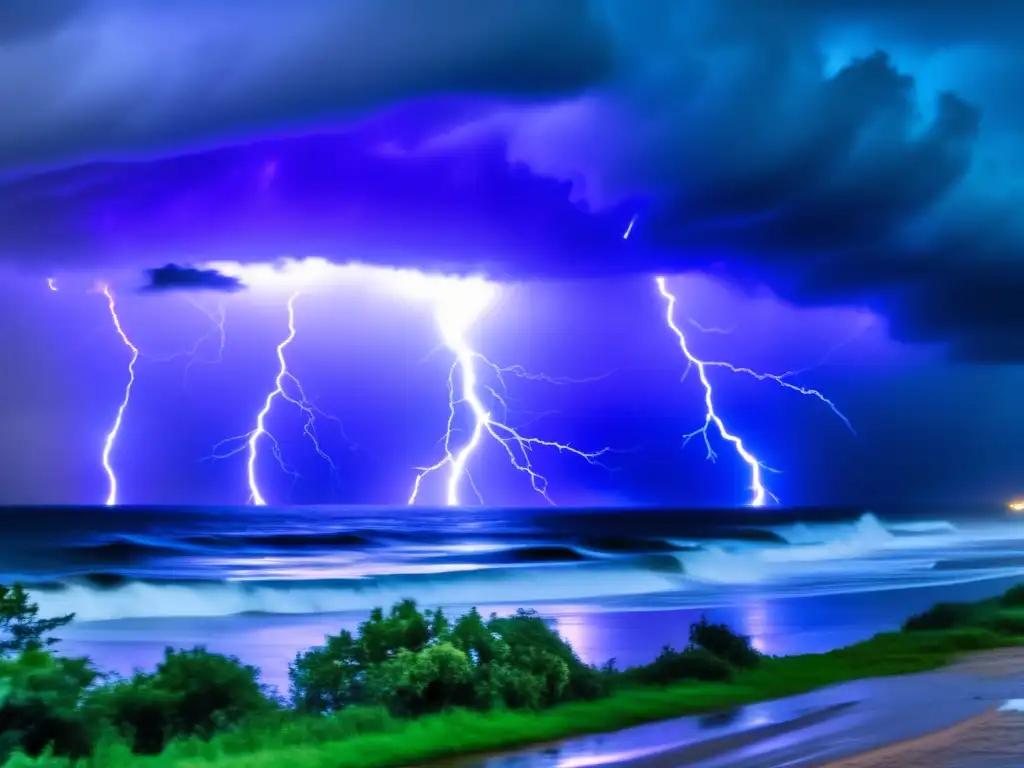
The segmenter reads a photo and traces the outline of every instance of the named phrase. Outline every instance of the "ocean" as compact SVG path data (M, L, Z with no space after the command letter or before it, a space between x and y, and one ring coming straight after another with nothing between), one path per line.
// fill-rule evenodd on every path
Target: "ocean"
M447 509L340 507L245 508L32 508L1 509L0 584L19 580L30 587L45 616L76 612L76 621L61 632L63 653L89 655L103 668L122 673L154 665L166 646L204 646L261 666L266 682L285 690L288 664L298 650L320 643L325 634L356 626L372 608L410 597L422 605L457 612L474 605L486 612L533 608L551 620L587 661L648 662L665 644L685 645L687 628L702 612L751 636L759 649L776 654L827 650L898 626L909 615L941 599L974 599L999 592L1024 575L1024 520L999 509L967 508L707 510Z

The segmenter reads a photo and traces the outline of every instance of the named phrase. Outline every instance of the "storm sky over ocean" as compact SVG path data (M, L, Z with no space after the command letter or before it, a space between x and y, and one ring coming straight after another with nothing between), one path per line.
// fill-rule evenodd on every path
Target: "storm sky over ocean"
M279 370L276 347L289 336L289 297L297 329L286 359L318 413L323 460L302 430L308 414L279 399L266 422L292 475L275 466L268 438L256 466L269 502L405 504L418 469L442 459L452 359L437 313L464 300L443 285L480 274L501 288L464 330L476 349L497 365L548 374L548 381L506 373L508 422L539 438L602 453L599 465L540 446L530 454L561 504L742 504L750 499L748 466L712 429L713 464L700 437L683 446L683 436L704 423L704 391L669 329L654 275L668 275L678 322L696 356L770 373L800 372L786 381L824 393L850 421L852 432L822 400L740 372L709 368L718 414L766 466L765 485L788 504L1001 499L1024 486L1024 248L1024 92L1024 6L1004 0L870 1L698 0L301 0L236 4L195 0L9 0L0 7L0 350L2 354L0 502L101 503L109 491L100 452L125 392L130 350L117 333L99 284L110 287L126 336L140 352L131 399L110 456L126 503L243 503L248 495L245 451L217 460L219 440L249 433ZM469 465L487 504L544 503L493 440ZM284 257L375 265L365 276L299 267L281 273L261 267ZM397 289L396 267L451 276L416 297ZM473 425L461 408L454 442L465 445ZM421 501L444 504L444 484L434 478Z

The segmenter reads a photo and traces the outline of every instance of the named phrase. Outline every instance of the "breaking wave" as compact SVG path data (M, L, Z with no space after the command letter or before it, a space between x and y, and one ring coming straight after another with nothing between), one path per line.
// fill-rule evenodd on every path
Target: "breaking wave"
M976 548L977 541L993 541L988 533L966 533L949 522L886 523L869 512L847 522L802 523L723 530L688 532L688 536L597 536L581 531L570 537L535 531L505 535L431 535L409 531L261 532L248 535L188 535L170 539L118 535L63 550L65 570L33 580L38 600L45 615L75 612L81 621L152 617L207 617L249 613L290 614L360 612L410 596L429 606L525 606L572 602L628 608L650 606L643 598L658 595L705 603L752 589L790 594L889 588L915 583L967 581L1024 572L1024 533L998 550Z

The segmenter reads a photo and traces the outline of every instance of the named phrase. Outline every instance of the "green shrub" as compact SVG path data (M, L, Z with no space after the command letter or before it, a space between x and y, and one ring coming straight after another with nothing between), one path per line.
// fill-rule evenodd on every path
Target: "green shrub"
M947 630L963 626L969 623L975 614L975 607L965 603L939 603L929 609L908 619L903 626L903 631L912 632L934 630Z
M430 642L446 635L448 631L448 622L442 611L419 612L415 600L406 599L393 606L389 614L385 616L382 609L378 608L372 611L369 619L361 624L358 630L360 662L365 665L382 663L402 650L417 652L426 647Z
M335 636L328 636L324 645L299 653L289 669L290 688L293 705L301 711L320 713L335 711L364 701L364 670L361 660L362 655L357 642L350 632L344 630Z
M571 647L536 611L520 609L511 617L499 617L493 614L487 624L488 630L507 645L509 664L520 670L544 675L547 680L547 692L544 698L545 705L572 700L590 700L609 694L610 686L606 674L600 669L585 664ZM568 675L562 683L562 666ZM554 665L555 659L562 664Z
M242 664L236 658L210 653L200 647L192 650L166 650L164 658L153 673L138 672L131 678L94 691L89 703L121 733L132 740L133 751L146 754L158 753L171 738L194 736L206 740L219 731L235 727L245 720L273 707L258 679L259 671L254 667Z
M1006 610L997 612L992 616L982 621L980 625L995 632L1002 634L1014 636L1024 636L1024 612L1017 610Z
M724 624L711 624L703 615L700 620L690 626L689 637L691 647L703 649L738 668L751 668L757 666L762 658L761 654L752 647L749 637L737 634Z
M35 647L47 647L59 641L50 636L51 632L70 623L74 618L74 614L44 619L38 618L39 608L37 604L32 602L22 585L16 584L10 587L0 584L0 657Z
M448 642L440 642L416 652L404 648L391 658L370 668L366 677L367 703L383 705L393 714L399 716L414 716L437 712L457 706L474 706L474 667L468 655Z
M1024 583L1010 588L1001 596L1000 601L1004 606L1011 607L1024 607Z
M693 680L713 682L726 682L732 679L735 669L724 659L701 647L690 647L682 651L677 651L670 646L665 646L659 655L652 663L627 670L624 674L630 683L645 685L665 685L685 680Z
M81 706L86 690L98 676L88 660L60 658L40 649L30 649L11 659L0 660L0 765L16 750L31 756L39 755L49 748L54 754L80 758L92 751L95 728L87 713Z

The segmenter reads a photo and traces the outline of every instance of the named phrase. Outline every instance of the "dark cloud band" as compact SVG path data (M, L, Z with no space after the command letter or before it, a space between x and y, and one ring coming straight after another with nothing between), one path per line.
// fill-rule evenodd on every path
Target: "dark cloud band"
M740 280L765 283L796 303L864 303L886 314L900 339L948 343L959 356L990 361L1020 359L1024 323L1024 234L1021 229L1024 105L1005 98L1024 69L1024 57L1008 45L1008 30L1024 29L1024 4L950 1L932 4L720 0L583 2L440 0L334 3L252 4L246 16L196 1L168 5L142 0L116 15L113 0L93 0L18 22L20 69L0 50L0 103L25 103L26 109L0 128L0 167L23 170L0 189L0 257L30 266L92 269L215 260L261 261L307 255L463 272L482 269L497 277L588 276L714 268ZM100 41L125 30L152 42L131 75L87 83L71 101L61 89L81 51L67 48L67 39ZM169 52L161 34L194 51L173 81L157 57ZM24 158L53 166L46 173L24 174ZM111 68L128 49L114 46L100 52ZM271 65L279 88L266 87Z

